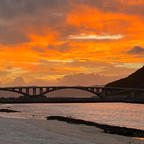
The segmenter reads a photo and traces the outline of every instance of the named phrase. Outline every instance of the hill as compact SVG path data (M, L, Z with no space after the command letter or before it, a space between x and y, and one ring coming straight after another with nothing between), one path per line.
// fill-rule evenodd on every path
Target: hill
M144 65L142 68L138 69L138 70L127 77L113 82L111 82L105 85L105 87L114 87L129 88L144 88Z

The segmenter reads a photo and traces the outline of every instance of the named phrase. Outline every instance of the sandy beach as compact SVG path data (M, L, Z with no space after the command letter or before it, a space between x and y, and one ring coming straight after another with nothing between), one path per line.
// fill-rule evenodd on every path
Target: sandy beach
M49 120L51 121L43 120L36 120L22 119L18 119L0 118L0 129L1 127L0 136L0 144L134 144L138 143L143 144L143 140L137 140L134 138L116 135L107 134L105 133L100 129L96 128L92 126L81 125L69 124L68 123L55 120Z

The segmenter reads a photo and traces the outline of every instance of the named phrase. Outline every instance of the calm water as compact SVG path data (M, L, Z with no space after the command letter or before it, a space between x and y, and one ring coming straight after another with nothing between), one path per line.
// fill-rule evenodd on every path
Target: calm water
M44 117L49 116L55 115L64 116L69 116L82 119L96 122L106 124L129 127L133 128L142 129L144 130L144 105L142 104L135 104L115 103L78 103L74 104L2 104L0 105L0 109L3 108L9 108L15 110L22 111L19 113L0 113L0 117L16 118L35 119L47 119Z

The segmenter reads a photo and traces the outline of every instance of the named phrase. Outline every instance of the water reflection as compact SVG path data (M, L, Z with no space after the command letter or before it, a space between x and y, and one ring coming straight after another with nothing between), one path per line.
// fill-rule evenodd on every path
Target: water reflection
M77 103L75 104L6 104L0 105L0 108L5 108L9 107L14 110L21 111L21 113L11 113L13 114L7 113L0 113L0 116L12 118L17 118L36 119L45 119L46 116L56 115L65 116L70 116L76 118L92 121L100 123L108 124L134 128L140 129L144 129L144 105L142 104L137 104L117 103Z
M144 138L137 138L139 137L135 138L135 139L142 140L144 141Z
M144 138L134 137L131 143L129 144L144 144Z

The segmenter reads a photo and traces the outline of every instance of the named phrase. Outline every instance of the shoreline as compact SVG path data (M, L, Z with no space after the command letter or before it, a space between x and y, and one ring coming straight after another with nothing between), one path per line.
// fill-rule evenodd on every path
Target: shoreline
M104 133L112 134L116 134L124 136L133 137L137 137L144 138L144 130L137 129L124 127L116 126L111 125L103 124L98 123L84 120L72 118L71 117L55 116L50 116L46 117L47 119L48 120L57 120L65 122L72 124L82 124L90 126L92 126L102 129Z
M72 124L81 124L85 125L92 126L102 129L105 133L113 134L124 135L122 136L138 137L144 138L144 130L140 129L133 128L123 127L115 125L104 124L90 121L85 120L81 119L77 119L72 117L58 116L47 116L45 120L56 120L66 122ZM10 109L0 109L0 114L1 112L10 113L15 113L20 112L22 111L17 111Z
M144 141L142 140L131 137L123 136L115 134L104 133L101 129L93 126L81 124L75 125L77 124L67 123L63 121L53 120L46 120L26 119L20 119L4 118L0 117L0 125L1 129L0 136L0 144L13 144L11 143L20 144L26 144L24 143L31 144L48 144L46 143L55 144L144 144Z
M57 100L59 101L52 99L48 100L50 101L11 101L3 102L5 101L1 102L0 100L0 104L29 104L33 103L31 104L37 103L35 104L40 103L46 103L50 104L53 103L51 104L55 103L57 104L60 103L122 103L137 104L144 104L144 102L138 101L124 101L116 100L118 101L114 100L89 100L85 99L81 100L73 99L75 100L63 100L65 101L61 100Z

